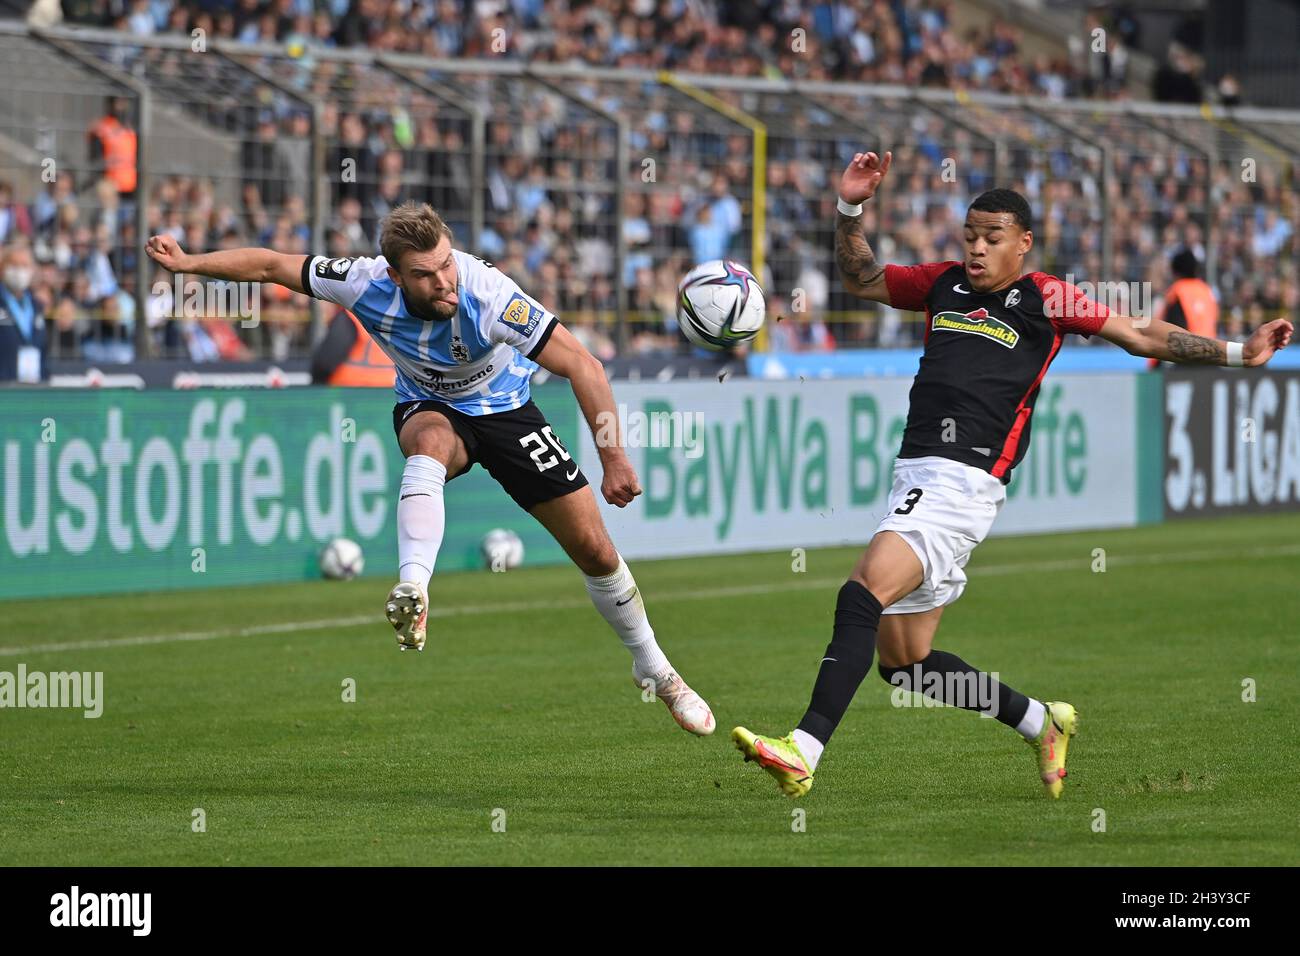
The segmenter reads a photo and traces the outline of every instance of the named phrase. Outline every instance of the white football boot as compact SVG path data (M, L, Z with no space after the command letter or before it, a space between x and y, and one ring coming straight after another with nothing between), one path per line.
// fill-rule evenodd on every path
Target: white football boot
M386 603L386 618L395 629L399 648L403 651L412 648L422 652L426 641L427 609L427 598L419 586L411 582L400 582L391 590Z
M653 689L654 695L664 702L673 718L683 729L697 736L707 736L713 733L715 726L714 716L706 702L695 692L673 670L656 679L640 677L634 668L633 673L634 684L644 692Z

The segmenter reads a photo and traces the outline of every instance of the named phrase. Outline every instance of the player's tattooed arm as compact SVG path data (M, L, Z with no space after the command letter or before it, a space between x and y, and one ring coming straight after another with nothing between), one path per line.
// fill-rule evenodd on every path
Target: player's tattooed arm
M1176 363L1225 365L1227 361L1226 344L1217 340L1194 335L1179 327L1159 319L1137 318L1111 313L1098 331L1102 337L1120 346L1131 354Z
M1224 343L1217 340L1195 335L1184 331L1177 330L1169 333L1166 344L1172 361L1188 364L1211 364L1222 365L1226 363L1226 353Z
M867 240L861 217L848 216L838 211L835 238L836 261L846 289L854 295L863 298L884 301L887 293L884 277L884 265L879 263Z
M1195 335L1163 320L1142 320L1111 314L1098 332L1102 337L1120 346L1132 354L1183 364L1229 365L1229 342ZM1261 326L1243 343L1231 345L1232 349L1240 349L1236 363L1252 368L1266 364L1276 352L1290 344L1294 329L1292 323L1285 319L1276 319Z
M884 278L884 266L879 263L867 240L861 215L853 216L845 215L842 211L837 213L835 240L836 259L846 290L857 297L888 303L888 292ZM854 155L841 177L838 190L839 200L852 206L860 204L872 198L892 163L892 152L886 152L881 156L874 152L859 152Z

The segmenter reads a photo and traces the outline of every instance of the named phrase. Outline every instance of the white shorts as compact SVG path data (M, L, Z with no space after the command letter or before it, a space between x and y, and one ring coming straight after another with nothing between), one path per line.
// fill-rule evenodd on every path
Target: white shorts
M962 595L967 579L963 570L975 548L986 536L1006 499L1005 486L988 472L947 458L931 456L896 460L887 512L875 531L892 531L901 535L916 553L923 567L924 579L919 587L882 611L886 614L918 613L949 604Z

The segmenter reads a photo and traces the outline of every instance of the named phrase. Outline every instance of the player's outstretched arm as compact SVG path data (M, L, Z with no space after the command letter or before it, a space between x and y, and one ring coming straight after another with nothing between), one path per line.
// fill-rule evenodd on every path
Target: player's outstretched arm
M638 479L625 450L612 391L603 366L574 336L558 322L542 350L533 358L545 369L569 380L576 399L593 434L603 470L602 491L606 501L622 508L643 492Z
M1276 352L1290 342L1293 332L1292 323L1285 319L1277 319L1263 325L1242 344L1194 335L1176 325L1160 320L1145 322L1127 316L1111 315L1106 320L1098 334L1135 355L1183 364L1236 365L1251 367L1265 365Z
M861 217L861 204L872 197L892 163L892 152L886 152L882 160L875 152L857 153L841 176L835 236L836 260L846 291L858 297L888 304L888 291L884 277L884 265L879 263L867 240Z
M307 256L282 254L265 248L243 248L200 254L187 254L173 236L157 235L150 238L145 247L149 256L169 271L198 274L221 280L277 283L301 294L306 291L302 286L302 269Z

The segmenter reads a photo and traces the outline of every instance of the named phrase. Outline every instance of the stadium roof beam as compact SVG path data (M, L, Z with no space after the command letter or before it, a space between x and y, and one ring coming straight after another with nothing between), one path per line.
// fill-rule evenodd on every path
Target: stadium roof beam
M310 229L312 240L312 255L327 253L324 226L326 217L325 196L322 184L325 150L322 130L324 119L324 104L316 97L298 90L251 63L243 62L231 54L245 52L243 46L224 40L216 40L210 45L222 61L262 82L287 98L309 108L311 112L310 166L312 175L308 188L310 211ZM324 334L321 301L314 296L308 295L312 342L317 342Z
M413 55L385 53L377 55L376 64L389 74L448 105L469 114L471 123L470 166L470 243L472 248L478 249L485 223L484 194L486 176L484 162L486 146L486 116L480 104L441 84L429 79L422 74L428 71L428 60Z
M543 69L529 67L525 75L561 96L574 105L614 125L616 130L615 165L616 169L615 194L616 222L614 252L614 270L618 280L615 284L616 344L620 354L625 351L627 344L626 314L627 308L627 289L623 280L627 251L626 237L622 224L629 159L629 132L627 119L566 89L548 77Z
M146 161L151 133L152 94L147 83L128 75L105 63L52 31L32 28L30 35L76 61L83 67L120 88L130 91L136 97L139 116L136 126L136 198L134 212L137 245L135 261L134 292L135 310L133 334L134 355L138 359L149 357L151 347L147 312L150 290L147 272L150 260L143 251L148 229L148 198L151 179Z

